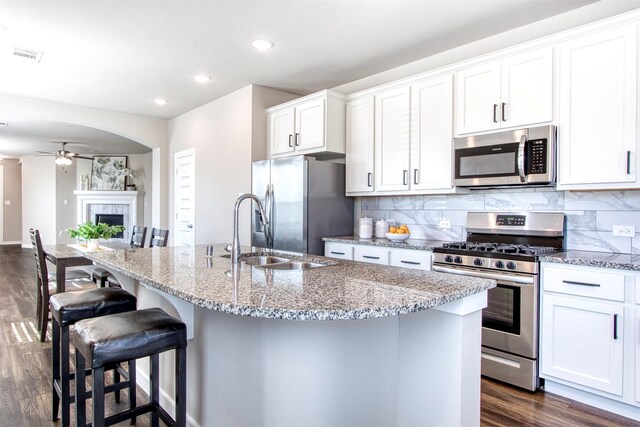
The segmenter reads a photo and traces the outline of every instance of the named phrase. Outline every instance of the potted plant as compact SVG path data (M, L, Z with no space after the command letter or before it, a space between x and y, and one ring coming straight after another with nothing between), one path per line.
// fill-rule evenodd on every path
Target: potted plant
M67 231L71 238L79 238L85 241L88 249L93 250L97 249L99 246L99 239L108 239L117 234L124 231L125 227L117 225L110 225L103 223L94 224L91 220L85 223L80 225L75 229L69 228Z

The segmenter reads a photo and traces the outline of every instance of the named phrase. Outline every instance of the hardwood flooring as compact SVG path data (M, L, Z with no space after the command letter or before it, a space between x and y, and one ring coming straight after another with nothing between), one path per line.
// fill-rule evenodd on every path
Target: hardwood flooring
M2 297L0 301L0 427L23 427L58 426L61 422L51 422L50 368L51 360L51 346L49 341L42 343L38 341L35 322L35 268L32 251L16 246L0 246L0 290ZM591 426L614 427L640 426L638 422L557 396L543 392L531 393L482 378L481 425L487 427L520 426L560 427L569 426ZM107 413L112 413L126 407L126 390L120 405L116 404L112 396L108 396L106 406ZM149 417L139 417L137 426L149 426ZM147 402L147 395L138 388L138 402ZM72 426L75 421L72 405ZM126 426L127 422L118 425Z

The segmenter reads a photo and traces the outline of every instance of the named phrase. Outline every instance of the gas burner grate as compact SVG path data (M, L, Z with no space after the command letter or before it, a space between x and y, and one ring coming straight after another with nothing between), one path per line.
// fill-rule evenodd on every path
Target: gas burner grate
M544 246L537 246L513 244L493 243L454 242L443 244L442 248L458 251L492 252L497 253L512 254L531 255L535 256L557 251L556 248Z

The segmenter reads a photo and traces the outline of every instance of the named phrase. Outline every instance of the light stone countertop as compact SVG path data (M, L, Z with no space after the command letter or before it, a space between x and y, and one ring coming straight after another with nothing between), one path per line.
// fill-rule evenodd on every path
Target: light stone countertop
M97 263L131 277L145 284L202 307L227 313L254 317L299 320L363 319L399 315L425 310L457 300L495 287L495 281L491 280L335 259L308 255L304 259L330 265L306 270L268 270L243 264L234 278L229 258L224 258L224 245L215 245L214 257L205 258L205 246L134 249L86 253L87 257ZM295 260L302 258L285 254L284 257Z
M540 257L540 261L544 262L564 264L605 268L617 269L635 271L640 271L640 255L620 253L600 252L570 250L563 252Z
M405 241L400 243L396 243L384 238L380 239L376 238L368 239L364 239L354 236L343 236L339 237L324 237L323 242L330 242L362 245L405 249L430 251L437 247L441 247L445 241L432 240L414 239L409 238Z

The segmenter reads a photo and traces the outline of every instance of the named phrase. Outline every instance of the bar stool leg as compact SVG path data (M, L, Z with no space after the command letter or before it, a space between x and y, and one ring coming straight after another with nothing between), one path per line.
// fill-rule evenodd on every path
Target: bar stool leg
M137 404L136 399L136 359L128 361L129 385L129 401L130 409L135 409ZM133 416L131 419L131 425L135 425L137 421L137 417Z
M93 411L93 418L92 427L105 427L104 394L104 366L99 368L93 368L93 375L92 403Z
M121 379L119 370L120 364L117 364L116 367L113 372L114 381L114 385L120 383ZM114 392L115 396L115 401L116 403L120 403L120 390L117 390Z
M176 426L182 427L186 426L186 348L178 348L176 351L175 375L176 381L176 419L175 417Z
M61 410L62 426L66 427L70 425L70 405L71 403L69 387L70 383L69 379L70 375L69 356L69 326L60 327L59 351L60 357L60 373L61 405ZM58 329L58 326L54 323L52 323L52 330Z
M76 419L77 427L86 427L86 407L85 362L84 358L76 348L75 354L76 372L75 378L76 386L75 398L76 402Z
M60 398L55 386L56 381L60 381L60 355L59 351L60 345L60 335L58 323L55 319L52 319L52 391L52 421L57 421L59 417Z
M159 354L150 355L151 367L151 402L156 409L160 407L159 400ZM159 427L159 420L157 411L154 410L152 413L152 427Z

